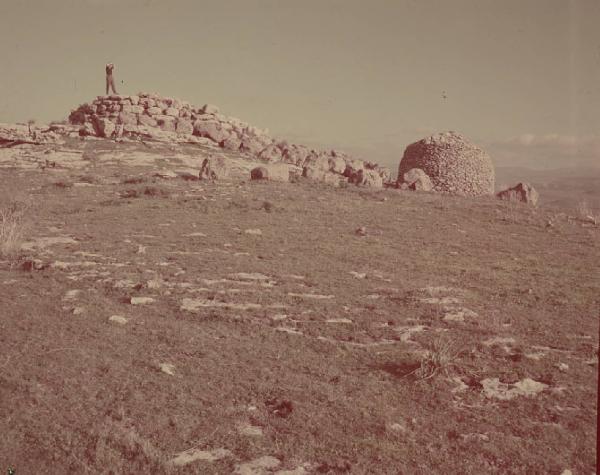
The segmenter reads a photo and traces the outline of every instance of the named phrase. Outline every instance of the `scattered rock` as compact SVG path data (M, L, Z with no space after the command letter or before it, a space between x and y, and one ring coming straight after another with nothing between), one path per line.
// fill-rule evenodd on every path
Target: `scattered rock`
M184 298L182 302L181 309L186 311L195 312L202 308L221 308L233 310L256 310L262 308L262 304L250 303L236 303L222 302L213 300Z
M130 297L130 304L133 305L142 305L149 304L154 302L154 298L148 297Z
M263 432L261 427L248 424L243 424L237 427L237 429L239 434L246 436L253 437L261 437L263 436Z
M270 456L264 456L248 462L237 465L233 473L237 475L265 475L280 465L280 460L274 457Z
M207 451L193 448L188 450L181 452L174 458L170 460L170 464L177 466L184 466L196 461L214 462L223 458L232 456L233 454L228 450L220 448Z
M293 328L281 326L274 329L277 331L282 332L290 334L299 335L303 335L303 333L302 332L297 330L294 328Z
M251 180L267 180L283 182L290 182L290 174L292 171L292 166L282 163L272 163L270 164L266 164L251 170Z
M287 296L294 297L304 298L317 299L333 299L336 297L333 295L311 294L293 293L289 292Z
M201 109L201 111L205 114L218 114L220 111L218 107L214 105L210 104L205 104Z
M519 396L534 396L541 392L548 387L546 384L527 378L513 384L508 384L500 382L498 378L489 378L481 381L484 395L489 398L494 398L502 400L509 400Z
M403 181L400 183L407 185L406 188L415 191L433 191L433 184L431 180L427 174L423 170L419 168L413 168L406 172L403 176Z
M259 273L249 273L239 272L241 273L229 274L229 278L234 280L251 281L267 282L271 280L269 276Z
M478 317L478 314L466 308L458 308L446 312L442 320L449 321L459 321L461 322L465 320L465 318L474 318Z
M119 315L114 315L110 317L109 316L109 321L120 324L125 324L129 321L124 317Z
M259 229L246 229L244 232L244 234L251 235L260 236L262 235L262 231Z
M497 193L497 197L503 200L510 201L519 201L536 207L539 199L539 194L530 184L521 182L511 188L501 191Z
M175 366L173 364L167 363L161 363L159 366L160 370L165 373L169 375L174 375Z

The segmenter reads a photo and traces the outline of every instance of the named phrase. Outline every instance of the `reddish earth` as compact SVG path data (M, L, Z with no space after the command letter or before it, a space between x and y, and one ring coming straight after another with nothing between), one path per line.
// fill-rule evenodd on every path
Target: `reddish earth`
M598 349L600 227L578 218L571 209L531 208L486 198L471 199L395 190L335 189L303 181L291 184L241 181L207 183L188 179L155 177L156 170L192 170L208 151L201 148L85 141L68 144L53 152L52 146L15 149L0 156L1 208L25 209L22 251L0 261L0 470L14 468L16 474L101 473L301 474L306 473L464 473L591 474L595 471Z

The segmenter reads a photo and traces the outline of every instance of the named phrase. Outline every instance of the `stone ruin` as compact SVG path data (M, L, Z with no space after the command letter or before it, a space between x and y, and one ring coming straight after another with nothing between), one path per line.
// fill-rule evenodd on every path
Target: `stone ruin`
M397 180L391 181L390 170L375 163L356 159L338 150L320 151L301 145L275 140L268 133L239 119L223 115L215 105L196 107L184 101L148 93L140 93L134 96L118 95L99 96L91 103L81 105L69 115L69 125L54 124L30 128L27 124L0 124L0 148L26 144L59 143L64 135L90 136L119 139L151 139L170 142L189 142L210 145L234 152L237 156L249 159L241 169L248 170L249 178L259 180L289 181L295 173L307 178L336 186L350 183L378 188L387 187L418 191L429 191L471 196L494 194L495 168L488 154L467 140L464 136L452 131L433 135L407 146L400 162ZM199 177L207 179L219 179L227 177L236 160L225 156L213 157L209 155L200 166ZM496 196L501 199L536 205L539 195L531 185L522 183L513 188L501 191Z
M398 184L401 188L404 181L404 176L413 169L420 169L429 177L433 191L470 196L485 195L490 195L494 193L495 172L491 158L481 149L470 142L460 134L451 131L430 136L412 144L407 147L400 162L398 176Z
M180 100L148 93L140 93L134 96L118 95L98 96L93 102L84 104L70 113L69 123L80 126L79 134L83 136L87 135L108 138L128 137L132 138L187 137L191 140L199 137L209 139L212 143L230 151L242 153L264 164L284 163L298 168L304 177L338 186L344 182L380 188L391 179L390 170L372 162L358 160L340 151L318 151L302 145L290 144L286 141L277 141L270 136L268 130L262 130L236 118L223 115L216 106L208 105L197 107ZM209 171L205 166L206 176L216 176L219 171Z

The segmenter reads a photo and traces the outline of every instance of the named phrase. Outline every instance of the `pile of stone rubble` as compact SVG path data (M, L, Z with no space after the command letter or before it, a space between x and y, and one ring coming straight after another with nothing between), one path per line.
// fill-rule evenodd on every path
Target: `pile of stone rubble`
M253 126L239 119L223 115L216 106L207 104L199 108L181 100L148 93L140 93L134 96L117 95L99 96L91 103L81 105L69 115L69 123L81 126L80 134L109 138L164 135L199 137L207 138L224 149L249 155L264 163L286 163L300 168L305 177L335 185L345 182L374 187L383 187L391 178L389 170L374 163L356 159L340 151L318 151L302 145L290 144L286 141L277 141L270 136L268 131Z

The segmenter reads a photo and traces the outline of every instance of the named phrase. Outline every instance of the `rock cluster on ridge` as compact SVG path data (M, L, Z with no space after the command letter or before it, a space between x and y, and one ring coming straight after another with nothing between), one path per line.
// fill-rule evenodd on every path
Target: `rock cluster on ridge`
M461 135L454 132L446 132L433 135L412 144L407 147L400 162L398 176L400 185L401 179L405 173L415 168L423 170L431 180L434 191L473 196L494 194L495 173L492 161L488 154Z
M318 151L305 146L274 140L268 132L235 118L222 115L216 106L208 105L199 108L180 100L147 93L140 93L134 96L115 95L99 96L91 103L82 105L70 113L69 122L81 126L80 133L84 135L94 135L99 137L146 136L151 137L158 133L207 138L224 149L245 154L263 163L286 163L300 168L305 177L335 185L345 182L380 188L386 182L390 181L391 175L388 169L371 162L358 160L340 151Z

